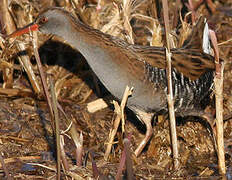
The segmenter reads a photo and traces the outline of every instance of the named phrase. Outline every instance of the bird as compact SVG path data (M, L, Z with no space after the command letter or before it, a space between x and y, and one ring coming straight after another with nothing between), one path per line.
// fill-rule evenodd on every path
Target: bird
M165 47L146 46L130 44L125 41L113 36L106 34L87 25L62 8L54 7L41 12L33 22L9 35L10 38L19 36L30 31L40 31L41 33L58 36L64 40L72 47L80 52L85 58L87 62L100 81L117 100L121 100L126 86L133 87L133 94L128 98L127 107L133 111L146 126L146 132L145 136L134 152L136 156L139 156L150 139L153 133L152 119L156 114L168 112L167 95L166 58ZM197 47L197 42L193 40L194 36L193 32L187 41L191 43L185 43L181 48L171 48L171 52L173 95L175 112L176 116L193 116L204 117L205 113L204 109L209 103L209 96L212 92L213 81L215 72L215 68L214 57L205 53ZM192 31L199 35L199 29L196 28Z

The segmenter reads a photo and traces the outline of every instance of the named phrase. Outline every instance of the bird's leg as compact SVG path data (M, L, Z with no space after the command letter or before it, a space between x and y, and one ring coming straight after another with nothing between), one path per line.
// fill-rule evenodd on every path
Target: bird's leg
M138 157L146 145L147 143L150 139L153 133L153 131L152 127L151 122L153 115L152 113L148 113L141 111L136 111L136 113L139 117L141 121L145 123L146 127L146 133L144 138L139 145L135 151L136 158L137 157Z

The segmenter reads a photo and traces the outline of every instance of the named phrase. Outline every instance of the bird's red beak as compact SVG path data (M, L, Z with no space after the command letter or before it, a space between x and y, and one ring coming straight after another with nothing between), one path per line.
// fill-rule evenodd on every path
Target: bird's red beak
M31 31L37 31L39 27L39 25L35 23L30 23L32 24L29 24L26 26L17 30L8 36L7 35L8 38L12 38L23 35L23 34L28 33Z

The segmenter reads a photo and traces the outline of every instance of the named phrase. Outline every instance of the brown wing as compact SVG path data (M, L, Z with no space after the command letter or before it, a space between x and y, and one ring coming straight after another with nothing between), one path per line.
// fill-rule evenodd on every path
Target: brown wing
M171 50L172 56L172 65L177 71L181 73L186 77L192 79L190 80L195 80L197 79L207 71L210 70L214 70L215 66L214 62L214 58L211 56L196 50L190 50L186 49L182 48L184 49L173 49ZM166 61L165 50L164 48L144 46L133 46L133 50L139 57L139 59L146 62L152 66L157 67L162 69L166 68Z
M176 70L192 80L196 80L207 71L215 69L214 58L211 56L202 52L201 48L202 46L202 40L204 25L204 19L202 16L198 21L198 22L193 28L192 32L189 36L184 43L183 48L175 49L171 49L172 55L172 65ZM160 47L152 47L136 46L132 46L133 51L139 56L139 58L148 63L152 66L164 69L166 66L165 48Z
M206 72L210 70L214 70L215 68L214 58L211 56L207 54L199 52L199 51L183 49L173 49L172 52L172 66L175 68L185 76L191 79L191 80L195 80L197 79Z

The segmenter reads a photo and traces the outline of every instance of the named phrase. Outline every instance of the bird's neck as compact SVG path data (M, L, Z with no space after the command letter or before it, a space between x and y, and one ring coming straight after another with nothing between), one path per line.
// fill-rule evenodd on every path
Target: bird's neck
M144 71L143 62L141 62L141 65L135 66L131 63L127 56L127 52L123 51L123 47L117 41L124 43L124 41L116 40L111 36L103 33L79 22L71 21L71 26L65 28L71 29L72 34L63 33L61 34L56 34L64 39L69 44L74 48L78 50L84 56L91 68L97 76L110 92L117 98L121 99L123 93L125 89L126 85L133 86L137 85L142 87L143 85L138 78L144 77ZM135 68L139 67L139 71L132 70ZM133 62L137 64L137 61ZM120 82L120 84L116 82Z
M107 44L111 43L110 36L92 28L89 26L84 24L78 20L76 20L72 18L68 18L70 23L66 23L68 27L64 27L64 30L57 33L56 35L60 36L62 38L75 49L77 49L86 59L90 65L91 67L92 61L96 61L96 59L98 59L97 61L109 61L109 53L106 48ZM104 64L101 65L104 66Z

